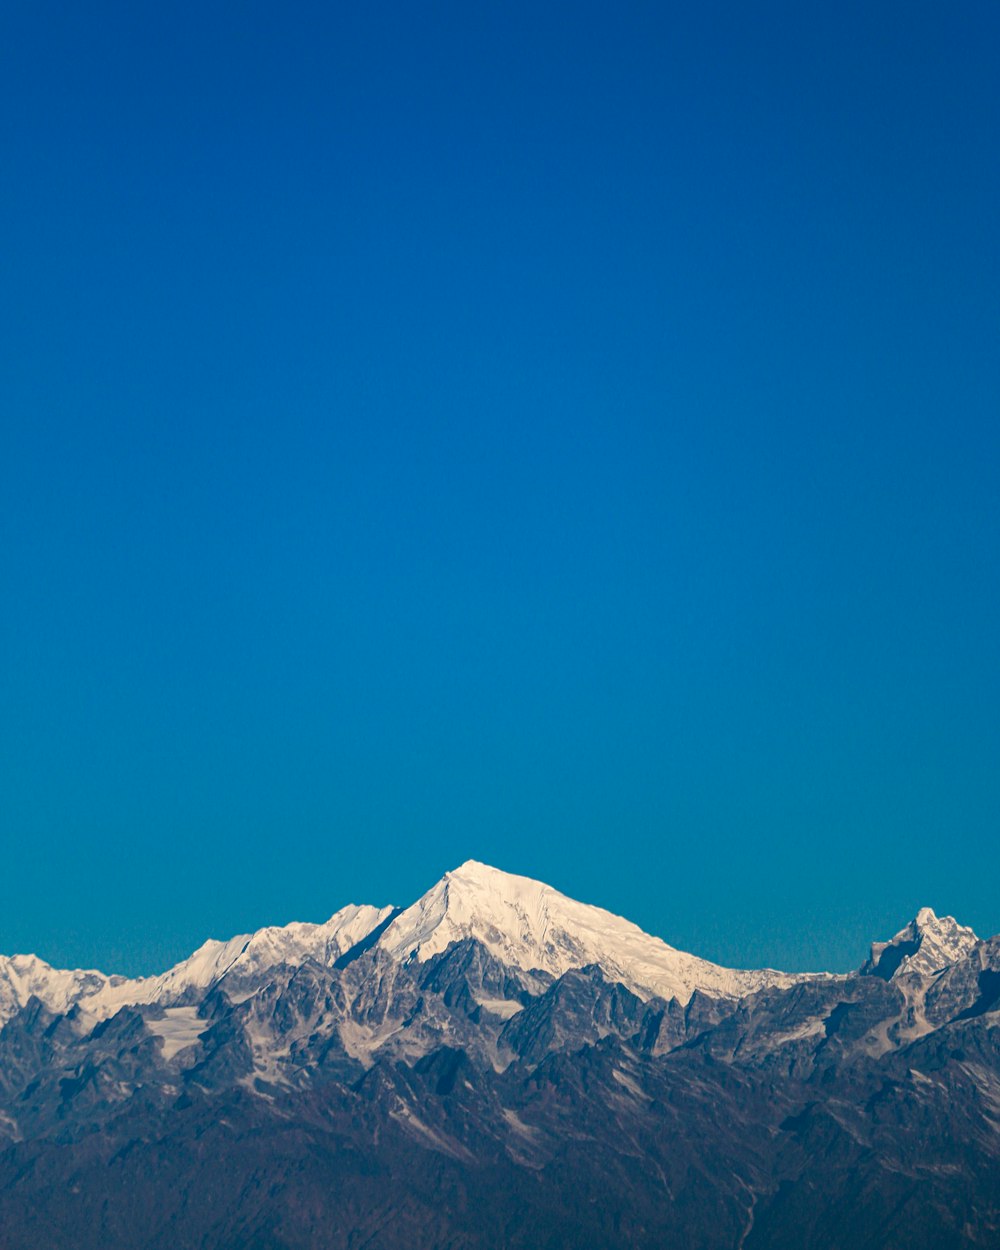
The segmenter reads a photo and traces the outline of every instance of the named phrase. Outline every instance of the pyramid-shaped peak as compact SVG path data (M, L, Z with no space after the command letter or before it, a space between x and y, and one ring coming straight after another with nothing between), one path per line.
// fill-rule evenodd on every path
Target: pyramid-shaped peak
M455 868L448 871L444 874L445 879L477 879L508 875L489 865L474 859L468 859Z
M926 935L937 935L956 940L970 946L979 940L971 927L961 925L953 916L947 915L939 916L932 908L925 906L918 910L911 924L907 928Z
M540 953L554 929L581 924L605 930L624 925L640 934L637 927L598 908L575 902L542 882L492 867L477 860L468 860L448 872L389 927L381 944L403 958L415 954L421 961L443 951L450 942L469 937L502 945L509 960L514 953L523 958ZM546 967L544 960L533 964L518 963L524 967Z
M737 997L763 985L789 983L797 978L768 970L745 972L723 968L676 949L627 920L600 907L578 902L543 882L497 869L470 859L444 875L429 891L389 923L377 941L379 949L394 958L422 962L441 954L455 943L473 939L506 965L552 977L597 964L607 978L625 985L644 998L655 996L687 1002L694 990Z
M491 883L498 887L506 885L529 884L536 887L548 890L553 888L535 879L508 872L474 859L468 859L457 867L445 873L444 879L470 882Z
M414 906L425 911L425 901L433 904L432 909L436 913L438 900L450 918L462 923L483 920L506 932L512 924L519 933L529 932L540 940L554 915L564 916L567 910L606 917L612 924L630 924L599 908L577 902L540 880L502 870L471 858L443 875L440 881Z
M920 907L913 919L887 942L872 943L870 958L861 969L862 974L875 975L887 980L906 974L933 975L964 958L980 940L970 927L961 925L951 916L938 916L931 907Z

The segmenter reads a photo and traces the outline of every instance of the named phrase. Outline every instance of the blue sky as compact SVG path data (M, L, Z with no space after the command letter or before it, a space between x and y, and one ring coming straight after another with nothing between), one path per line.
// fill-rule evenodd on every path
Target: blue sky
M998 549L1000 11L993 4L533 5L53 5L8 5L0 21L3 135L0 293L0 951L33 950L56 963L152 972L214 937L295 918L320 920L346 901L407 902L470 856L622 912L673 943L725 962L848 968L925 903L992 933L1000 929L1000 695Z

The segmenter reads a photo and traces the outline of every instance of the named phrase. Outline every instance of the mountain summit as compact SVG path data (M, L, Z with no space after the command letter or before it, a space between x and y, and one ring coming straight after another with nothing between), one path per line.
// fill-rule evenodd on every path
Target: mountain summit
M231 998L240 996L240 984L250 985L274 968L314 962L330 966L363 946L373 946L392 960L425 962L458 941L475 940L504 965L556 979L571 970L595 965L609 981L623 985L644 1000L659 998L687 1003L696 991L731 1000L768 986L788 986L811 976L772 970L731 970L674 948L625 919L599 907L578 902L543 883L471 860L450 871L408 909L349 905L321 924L295 922L283 927L270 927L222 941L209 940L183 961L160 975L131 979L93 971L58 971L34 956L0 957L0 1025L35 996L47 1009L63 1014L75 1006L91 1025L128 1005L149 1004L171 1007L192 1002L223 981Z
M222 941L209 939L190 956L158 976L130 978L89 970L57 970L34 955L0 956L0 1025L35 997L49 1010L62 1014L76 1007L84 1019L93 1023L112 1016L124 1006L157 1003L166 1006L189 1002L226 979L230 987L265 975L269 969L284 965L297 965L311 959L329 965L366 938L395 912L393 908L347 905L321 924L294 922L284 926L271 926Z
M546 884L469 861L446 875L406 910L350 905L321 924L292 924L207 943L163 975L131 980L95 972L59 972L33 956L0 957L0 1245L25 1250L182 1250L363 1245L378 1250L428 1245L497 1250L599 1246L612 1250L659 1250L667 1244L714 1250L827 1250L832 1245L976 1250L995 1245L999 1225L1000 937L987 940L925 908L855 973L804 975L726 969L681 951L601 908L574 901Z
M625 985L641 998L659 997L687 1002L696 990L736 998L767 985L788 985L802 977L768 969L748 971L728 969L678 950L630 922L602 908L577 902L543 883L470 860L445 875L436 885L394 920L379 939L380 947L399 959L425 961L459 940L475 939L502 963L528 971L539 970L557 978L570 970L596 964L608 980Z
M863 974L877 976L885 980L912 973L926 976L935 974L964 957L980 941L972 928L960 925L952 916L938 917L930 907L922 907L911 922L886 942L872 943L870 957L861 970Z
M195 1003L220 984L233 1002L251 993L275 968L308 966L334 967L372 948L391 963L424 964L459 942L475 942L502 966L541 976L544 983L573 971L595 966L607 981L625 987L643 1001L659 999L687 1004L696 992L733 1001L761 989L831 978L831 974L791 974L768 969L741 970L724 967L677 949L604 908L575 901L546 884L469 860L445 875L405 911L389 906L347 905L322 924L294 922L219 941L208 940L189 957L160 975L132 979L89 970L56 970L34 955L0 956L0 1026L35 998L48 1010L61 1015L75 1009L84 1029L114 1015L124 1007L145 1004L173 1008ZM862 972L886 980L908 973L930 974L962 958L978 941L973 931L926 908L888 942L875 943Z

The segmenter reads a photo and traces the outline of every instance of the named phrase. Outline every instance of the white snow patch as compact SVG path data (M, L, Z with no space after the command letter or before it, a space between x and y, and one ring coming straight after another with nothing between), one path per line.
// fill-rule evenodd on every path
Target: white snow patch
M145 1019L145 1025L147 1030L163 1040L161 1051L163 1058L168 1061L172 1059L182 1050L194 1044L207 1030L209 1026L207 1022L199 1017L197 1007L166 1008L163 1019Z
M510 1109L504 1108L502 1114L504 1119L514 1132L523 1137L529 1139L537 1138L539 1135L539 1130L521 1120L517 1113Z
M489 998L475 998L476 1003L481 1007L492 1014L504 1020L508 1020L523 1010L523 1005L516 1000Z
M916 1082L933 1086L937 1083L926 1075L918 1070L913 1068L908 1069L910 1075Z
M431 1148L466 1163L474 1161L474 1156L463 1144L426 1124L408 1105L399 1100L396 1107L389 1112L391 1118L408 1130L419 1140Z
M825 1033L825 1019L816 1017L810 1017L795 1028L784 1033L774 1035L769 1040L772 1045L781 1046Z
M650 1101L649 1095L645 1093L635 1079L620 1069L614 1068L612 1071L612 1078L636 1097L643 1101Z

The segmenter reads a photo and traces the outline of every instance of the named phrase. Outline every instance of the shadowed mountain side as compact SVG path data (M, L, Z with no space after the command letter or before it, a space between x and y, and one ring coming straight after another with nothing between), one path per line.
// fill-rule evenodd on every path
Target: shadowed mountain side
M612 923L601 959L561 967L597 943L600 913L514 877L511 909L493 896L505 877L474 865L475 890L452 874L413 911L350 907L322 926L293 926L211 945L157 982L162 994L95 1013L94 996L122 994L122 982L92 974L53 974L60 994L83 983L85 992L60 1011L45 1001L46 968L22 959L13 971L9 1017L0 1031L0 1246L5 1250L315 1250L433 1246L483 1250L557 1248L801 1250L990 1247L1000 1244L1000 938L985 940L925 909L854 976L765 979L739 996L704 987L665 999L613 975L638 950L632 971L663 946L670 976L679 952ZM398 944L417 917L422 941ZM566 928L580 907L585 933ZM485 891L485 912L469 907Z

